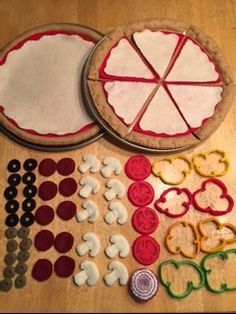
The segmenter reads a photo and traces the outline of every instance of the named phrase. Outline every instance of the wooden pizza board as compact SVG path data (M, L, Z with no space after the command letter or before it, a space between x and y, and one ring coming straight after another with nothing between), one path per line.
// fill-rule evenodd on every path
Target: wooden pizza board
M236 7L234 2L227 0L218 2L207 0L177 1L152 1L146 2L136 1L113 1L112 6L109 1L54 1L44 0L39 4L37 0L13 1L0 0L0 47L20 33L39 24L49 23L53 21L81 23L92 27L106 33L116 26L130 21L130 17L137 19L166 16L170 18L183 19L198 25L208 34L214 38L223 49L232 66L233 73L236 72L235 48L236 50L235 31L236 20L233 11ZM156 297L145 305L135 303L130 297L127 291L127 287L114 286L110 288L106 287L102 279L107 272L107 265L110 261L102 251L94 260L100 271L101 277L99 283L94 287L83 286L79 288L74 285L72 278L60 279L53 274L49 280L43 283L39 283L32 279L31 272L34 262L41 257L45 257L54 262L59 255L53 248L41 254L32 247L27 276L27 286L21 290L13 289L8 293L1 293L0 298L1 302L0 311L5 312L131 312L174 312L189 311L193 312L218 311L236 311L236 305L235 298L236 292L230 292L219 295L210 294L205 288L195 292L185 299L181 300L174 300L169 297L162 286ZM17 158L22 161L32 157L39 161L47 157L58 160L64 157L71 157L79 164L84 154L90 153L94 154L101 160L107 156L117 157L123 164L134 153L115 143L109 138L103 138L92 144L83 148L68 152L58 153L44 153L25 148L14 143L1 134L0 139L1 154L0 161L0 194L2 195L5 188L8 174L6 168L8 161L13 158ZM85 223L80 224L74 219L68 222L61 221L57 216L48 227L55 235L63 230L68 230L73 233L76 244L81 242L81 236L88 231L94 232L99 236L103 249L107 246L110 235L117 233L121 233L126 236L130 243L139 235L131 228L130 219L134 209L125 197L123 201L129 212L129 222L122 226L114 225L110 226L105 224L103 217L107 210L107 204L102 195L105 190L105 180L100 174L96 174L102 185L100 192L91 198L99 204L100 214L98 221L94 224ZM206 151L213 148L219 148L225 151L231 163L230 171L221 179L227 186L230 194L236 200L235 178L236 160L236 127L236 108L232 106L230 113L217 131L206 141L197 147L183 153L190 158L195 152ZM161 255L158 262L149 267L156 273L160 261L175 257L167 252L164 245L164 238L167 228L173 221L159 214L160 224L154 236L161 246ZM0 274L4 266L3 259L5 252L4 222L6 215L4 209L5 201L3 195L0 199L1 210L0 215ZM193 171L182 185L193 191L204 180ZM141 267L131 255L123 260L130 273ZM208 216L192 210L184 218L194 223ZM78 265L88 257L79 257L73 249L69 254L76 259L76 271L80 270ZM231 214L221 217L220 221L236 221L236 213L234 208ZM160 180L152 177L151 181L160 192L164 187ZM31 229L31 238L42 228L35 223ZM127 186L132 182L123 174L118 177ZM49 202L55 209L62 197L58 197ZM82 200L75 194L72 198L79 206ZM56 174L50 179L58 183L62 178ZM236 266L230 270L229 276L236 276ZM81 175L76 171L73 175L78 182ZM159 155L149 155L149 160L154 161ZM194 261L199 262L203 256L201 252ZM37 186L43 178L37 178ZM186 270L186 279L189 279L189 274ZM183 259L178 255L175 259ZM227 247L236 247L236 244Z

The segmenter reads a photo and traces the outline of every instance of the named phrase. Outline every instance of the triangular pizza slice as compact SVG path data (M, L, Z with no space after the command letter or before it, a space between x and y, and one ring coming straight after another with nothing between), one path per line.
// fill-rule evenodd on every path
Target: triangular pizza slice
M178 107L187 122L192 129L200 128L205 120L211 117L214 113L216 105L222 100L221 94L224 89L220 86L211 86L189 85L182 85L168 84L168 88Z
M131 82L113 81L108 82L104 82L103 85L106 95L107 101L113 109L116 114L126 125L130 125L136 118L150 95L156 86L155 83Z
M179 43L184 36L181 34L173 33L165 31L152 31L147 29L141 32L137 32L133 34L133 39L138 48L160 77L163 77L168 66Z
M156 81L157 78L155 76L144 61L139 54L131 44L127 38L122 38L109 52L103 62L100 69L99 74L100 78L105 78L126 80L131 81Z
M215 65L211 59L205 51L195 42L191 38L186 38L186 41L182 48L165 80L169 82L180 82L203 83L219 83L221 80L220 76L217 70Z
M164 87L160 86L156 93L150 102L147 109L141 118L139 122L135 127L134 130L141 132L141 133L153 135L174 136L190 132L189 128L181 116L181 115L169 96Z

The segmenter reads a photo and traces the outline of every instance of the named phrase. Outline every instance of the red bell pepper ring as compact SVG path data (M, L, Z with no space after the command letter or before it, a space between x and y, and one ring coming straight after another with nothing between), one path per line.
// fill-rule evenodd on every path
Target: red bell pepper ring
M223 182L218 179L214 178L210 178L210 179L204 181L202 184L201 188L195 191L192 195L192 201L194 206L197 210L201 212L210 214L214 216L217 216L224 215L232 211L234 204L234 202L232 198L228 193L227 188ZM227 209L225 210L216 210L211 206L213 205L209 205L204 208L199 205L197 201L197 195L205 191L208 184L214 184L220 187L220 188L222 192L220 196L221 199L226 199L228 203Z
M183 188L173 187L164 191L161 195L159 199L155 201L154 205L157 210L167 216L171 218L177 218L185 215L188 211L192 203L192 194L187 188ZM164 208L160 205L165 203L167 199L167 195L173 191L176 192L177 196L184 194L187 196L188 200L183 202L182 202L181 206L183 207L183 211L179 213L177 213L171 212L169 208Z

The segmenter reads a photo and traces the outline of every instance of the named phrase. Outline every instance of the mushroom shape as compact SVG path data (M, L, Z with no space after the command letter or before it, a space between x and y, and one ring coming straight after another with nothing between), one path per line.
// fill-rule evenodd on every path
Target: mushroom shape
M122 170L122 166L119 160L113 157L109 156L110 157L106 157L103 161L103 164L106 166L101 169L101 171L102 175L106 178L110 177L114 172L115 175L119 175L120 174Z
M74 280L76 285L81 286L86 283L89 285L87 286L94 286L97 282L100 276L99 271L97 267L93 262L89 261L84 261L86 262L81 263L80 268L82 271L74 275Z
M83 210L78 212L77 215L77 219L79 222L83 222L84 220L88 218L88 222L90 223L94 223L98 217L99 215L99 210L97 205L94 201L88 200L84 202L83 201L83 205L82 203Z
M82 185L82 187L79 192L79 195L84 198L88 198L91 193L95 194L96 193L97 193L100 188L100 182L96 179L90 176L84 176L80 181L80 185Z
M114 261L109 264L108 269L112 271L104 277L104 280L107 286L112 286L117 280L121 286L122 284L122 286L127 284L129 277L129 275L126 266L122 263L118 261Z
M123 224L127 221L128 217L128 215L127 211L125 207L122 203L118 201L113 201L115 202L111 202L108 207L110 211L105 215L104 219L107 224L111 224L115 222L117 219L117 221L119 224Z
M128 256L128 255L130 251L130 246L126 238L121 234L116 234L110 237L110 241L111 245L106 248L105 251L106 255L110 258L114 258L117 255L124 258L124 257Z
M82 236L82 238L85 242L81 244L78 245L76 249L77 253L81 256L85 255L88 251L90 257L94 257L99 253L100 249L100 242L99 238L93 233L89 232Z
M83 163L79 165L78 170L82 173L84 173L89 170L91 173L95 173L99 171L100 169L101 164L99 160L95 156L91 154L86 154L88 155L84 155L82 159L83 159L84 162Z
M126 191L124 184L119 180L115 179L112 179L108 181L106 185L109 189L110 190L106 191L104 195L107 200L110 201L114 198L116 197L120 199L125 195L125 191Z

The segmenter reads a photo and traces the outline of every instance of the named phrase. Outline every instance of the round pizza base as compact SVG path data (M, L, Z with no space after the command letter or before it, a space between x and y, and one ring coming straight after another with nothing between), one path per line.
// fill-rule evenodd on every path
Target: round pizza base
M227 114L231 106L234 94L235 87L233 84L233 78L230 68L221 51L217 46L212 39L207 36L194 26L190 26L184 23L172 20L149 20L132 23L127 25L121 26L103 38L92 50L86 62L83 81L87 106L99 123L114 137L118 140L130 146L151 152L170 152L184 150L196 145L211 135L221 123ZM157 137L139 133L132 130L127 132L128 128L114 112L107 100L102 85L103 79L99 77L99 69L109 51L124 35L130 38L134 32L139 32L147 28L153 30L158 30L178 32L184 35L186 34L197 41L202 48L212 57L213 61L217 66L220 74L222 78L222 82L211 85L214 86L221 86L223 89L221 101L216 105L214 114L204 122L202 126L188 134L176 137Z
M101 137L104 133L100 126L96 123L91 127L84 131L76 133L63 136L51 136L53 137L38 134L34 134L23 129L12 123L4 114L0 113L0 130L8 137L21 145L31 148L44 151L64 151L69 150L87 145ZM20 35L14 40L8 44L5 48L0 51L0 59L13 47L18 43L28 37L37 33L51 31L67 31L76 33L87 36L96 42L98 42L103 36L102 34L95 30L85 26L81 25L64 23L54 24L42 25ZM79 85L77 89L81 88Z
M181 140L176 143L172 143L173 140L169 141L164 141L162 145L160 143L160 148L153 148L152 145L148 145L149 138L142 140L146 141L146 145L144 145L143 141L138 139L133 139L132 137L133 131L127 136L125 136L125 129L123 125L118 118L114 122L115 126L119 129L119 133L116 132L112 126L112 124L108 124L104 118L104 116L100 114L98 107L94 105L95 98L93 96L89 87L89 83L97 85L96 89L100 89L99 82L95 80L88 81L87 80L92 58L93 58L94 54L101 43L106 37L104 37L92 50L89 55L84 68L83 77L82 81L85 100L85 105L90 113L107 132L109 134L116 140L122 144L127 145L132 148L136 150L140 150L149 153L170 153L183 151L189 148L198 144L199 140L193 137L188 141ZM113 114L112 109L108 107L105 111L107 116L105 117L111 122L109 119ZM106 105L106 100L104 96L98 103L102 105ZM124 136L119 135L124 133Z

